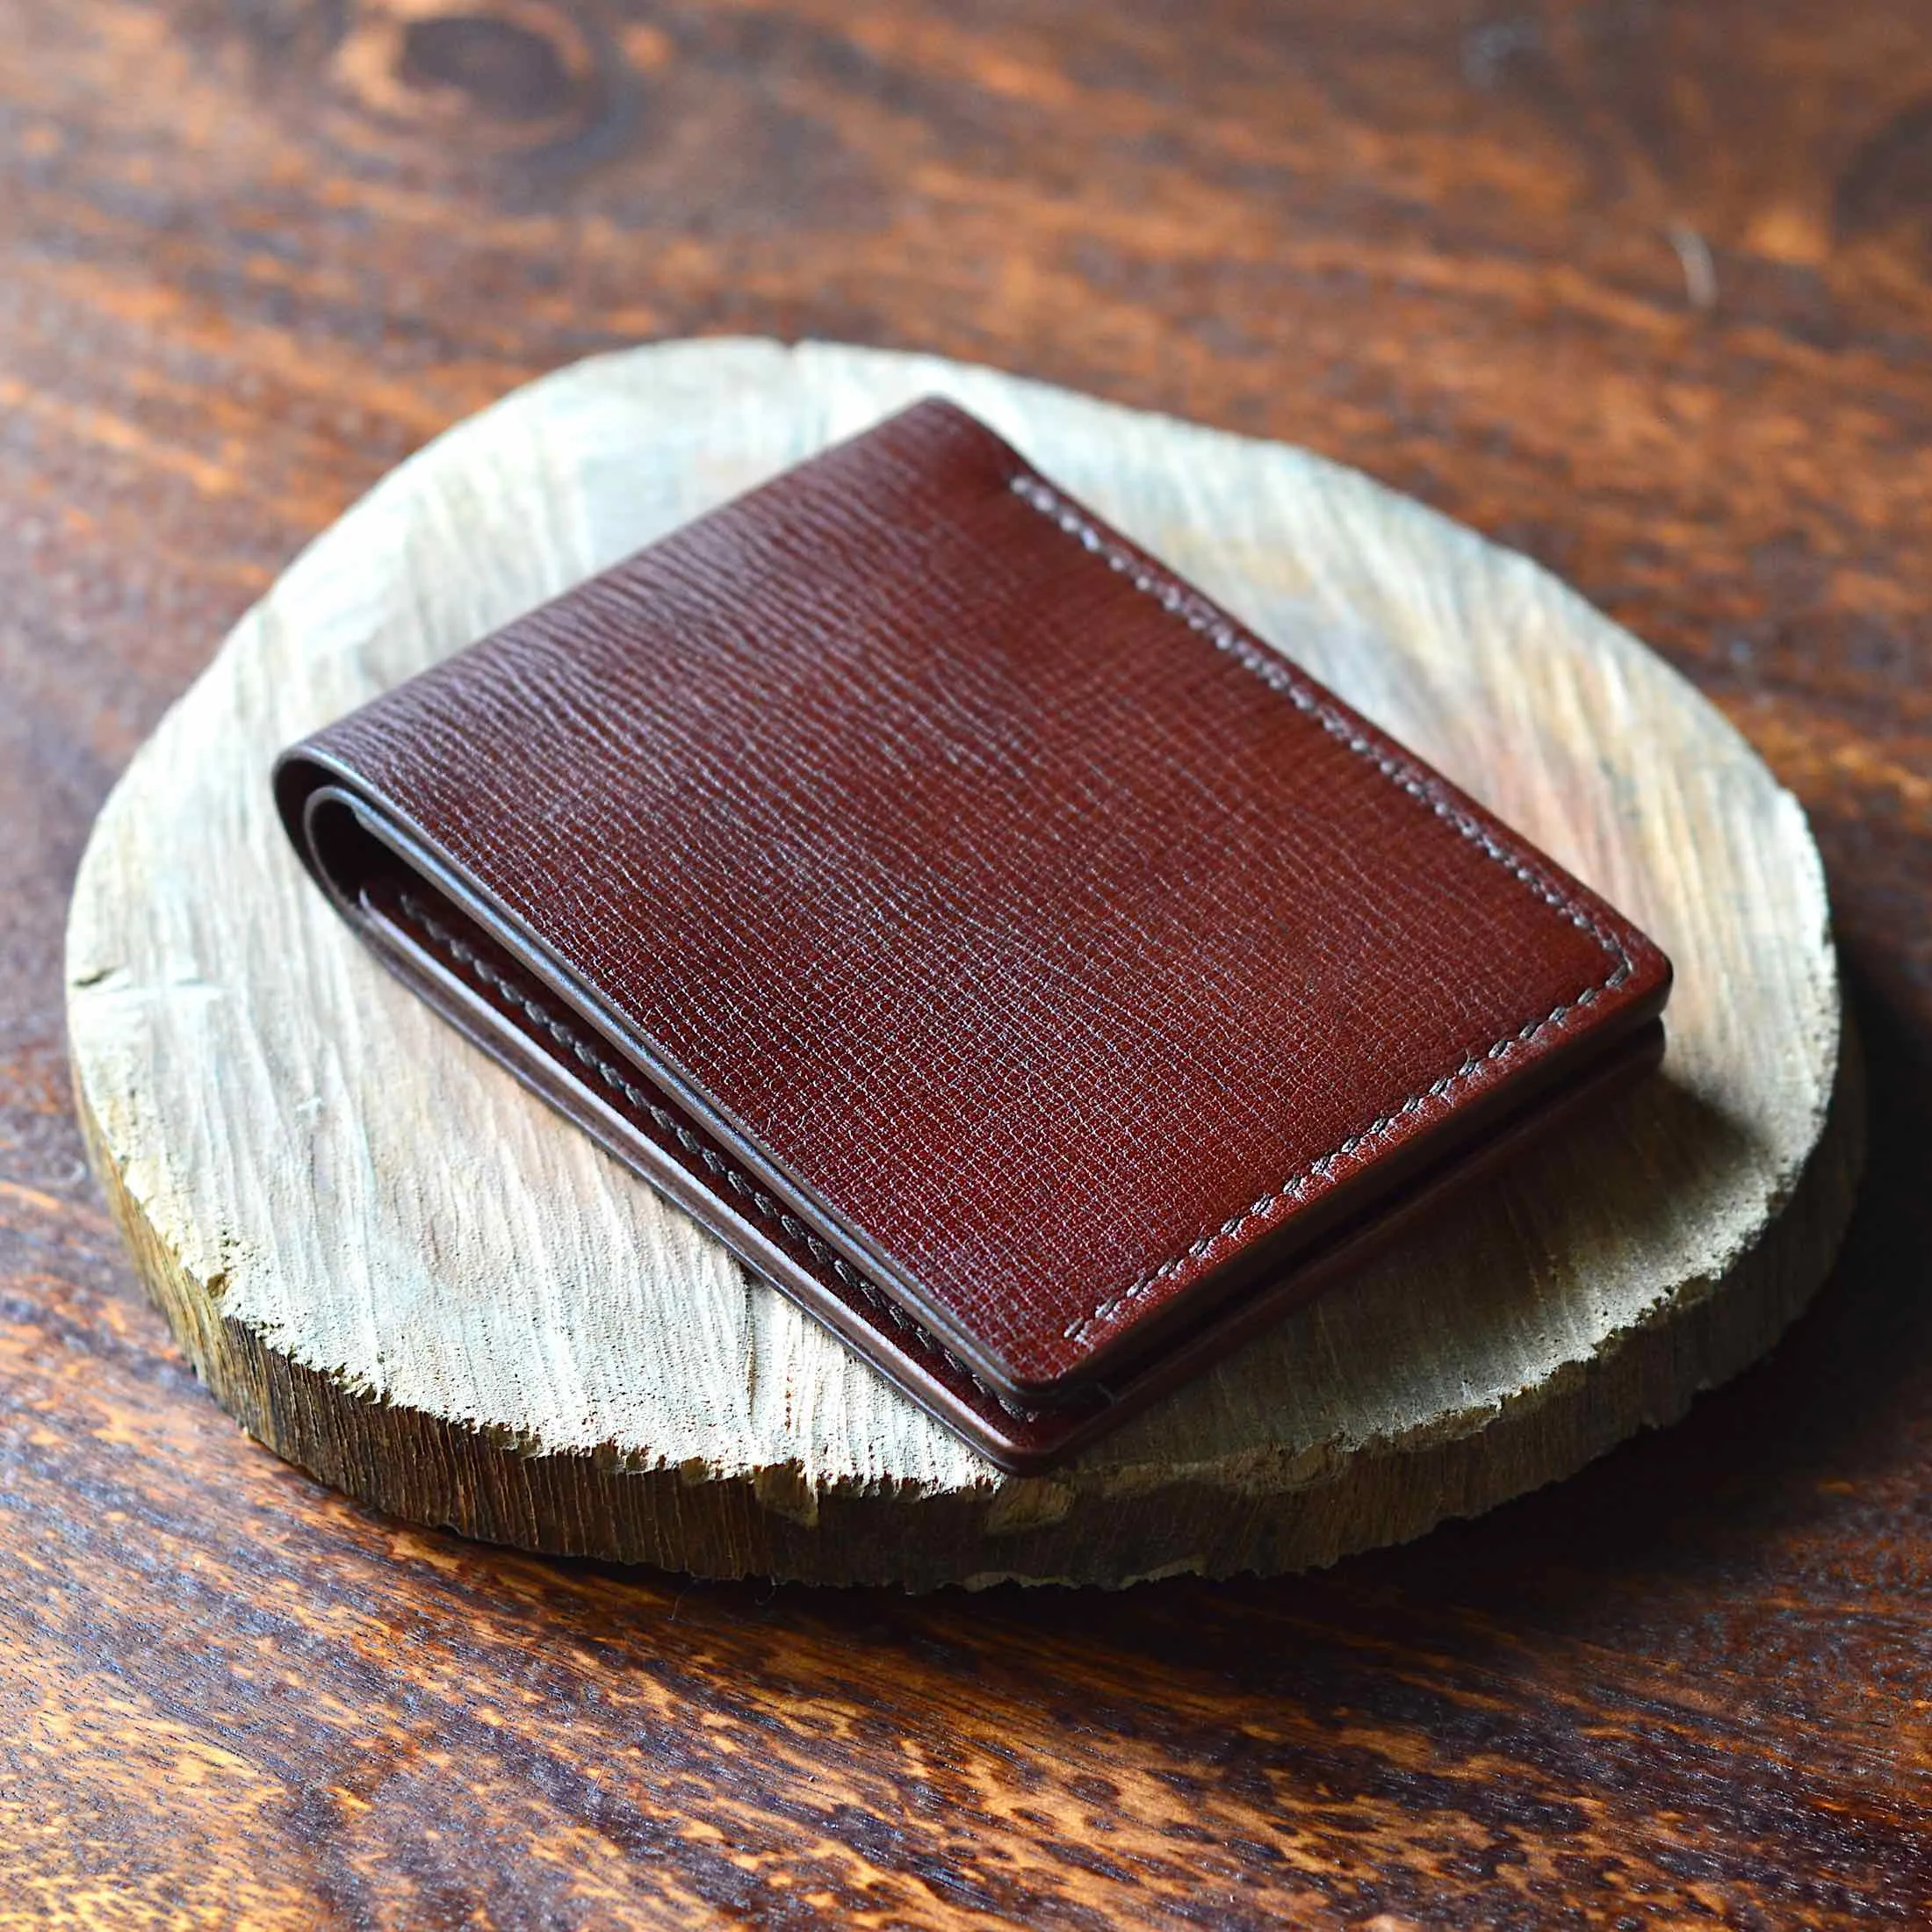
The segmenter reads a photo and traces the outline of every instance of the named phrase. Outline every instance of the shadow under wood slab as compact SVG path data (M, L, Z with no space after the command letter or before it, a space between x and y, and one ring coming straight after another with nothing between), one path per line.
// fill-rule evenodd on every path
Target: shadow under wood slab
M931 1585L1011 1577L1116 1583L1173 1571L1284 1571L1412 1535L1564 1474L1646 1424L1662 1423L1769 1347L1824 1276L1852 1202L1862 1123L1817 856L1800 811L1731 727L1675 673L1539 568L1355 474L1292 449L1237 439L960 364L846 348L713 340L647 347L562 371L458 427L396 472L297 560L146 746L104 810L80 872L68 936L69 1021L79 1105L97 1167L146 1282L214 1394L255 1435L322 1478L401 1516L523 1546L722 1575ZM923 393L947 392L1637 918L1677 962L1665 1071L1599 1118L1577 1124L1213 1373L1049 1477L1001 1477L453 1033L378 967L301 875L272 812L266 774L278 748L721 499Z

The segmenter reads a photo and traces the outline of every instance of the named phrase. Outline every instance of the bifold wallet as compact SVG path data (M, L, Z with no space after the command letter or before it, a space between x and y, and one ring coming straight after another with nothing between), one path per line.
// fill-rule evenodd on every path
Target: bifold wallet
M279 811L308 870L381 960L465 1034L1004 1468L1046 1467L1258 1330L1474 1172L1658 1058L1670 966L1649 940L1579 883L948 403L929 400L710 513L290 749L274 775Z

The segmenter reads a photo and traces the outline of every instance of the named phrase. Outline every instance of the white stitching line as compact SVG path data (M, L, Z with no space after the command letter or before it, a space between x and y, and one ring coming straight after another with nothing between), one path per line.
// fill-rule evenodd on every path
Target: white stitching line
M1301 1198L1313 1180L1328 1180L1337 1163L1358 1153L1489 1063L1501 1060L1629 979L1633 965L1621 941L1490 838L1483 827L1431 791L1413 769L1383 753L1347 718L1318 698L1281 659L1245 638L1202 597L1170 574L1151 566L1100 530L1071 503L1036 476L1020 472L1009 479L1010 490L1128 581L1323 725L1323 729L1442 819L1601 946L1618 963L1606 978L1496 1042L1481 1056L1467 1055L1458 1068L1404 1100L1340 1145L1135 1280L1063 1329L1063 1338L1076 1342L1160 1283L1290 1198Z
M829 1247L714 1150L706 1147L646 1090L630 1081L577 1031L481 956L467 941L442 924L414 894L402 893L400 899L405 912L460 965L517 1007L672 1136L688 1152L747 1200L759 1219L776 1223L795 1244L802 1241L814 1258L853 1288L1008 1413L1026 1421L1037 1420L1042 1411L1013 1403L927 1332L871 1281L833 1253Z

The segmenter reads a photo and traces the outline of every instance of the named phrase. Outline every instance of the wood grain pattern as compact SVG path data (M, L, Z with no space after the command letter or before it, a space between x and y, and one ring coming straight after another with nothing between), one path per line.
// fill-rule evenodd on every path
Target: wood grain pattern
M883 1922L1195 1925L1914 1924L1932 1900L1925 1492L1932 1469L1932 651L1924 451L1932 421L1932 32L1916 0L1270 4L1247 0L949 7L913 0L378 6L358 0L0 0L0 1900L5 1923L371 1925ZM59 934L80 845L114 774L292 552L414 445L525 377L601 347L694 330L819 335L968 357L1339 456L1546 561L1690 674L1766 755L1812 816L1873 1080L1872 1163L1836 1279L1768 1365L1559 1489L1319 1577L1266 1584L1168 1582L1114 1598L808 1592L676 1582L504 1555L385 1522L275 1463L210 1405L132 1280L82 1162L63 1069Z
M155 1297L224 1405L292 1460L404 1517L543 1551L830 1582L1104 1582L1290 1569L1409 1535L1554 1480L1645 1424L1669 1421L1770 1345L1823 1277L1849 1211L1864 1122L1855 1077L1839 1082L1840 995L1819 862L1799 809L1721 717L1665 666L1527 562L1337 465L949 362L825 345L706 340L593 358L517 392L435 442L304 551L163 723L103 809L77 878L68 929L68 1038L90 1150ZM1561 1136L1195 1383L1045 1479L1004 1479L675 1209L461 1042L369 959L293 862L263 777L279 748L800 456L936 390L948 392L1636 919L1679 962L1662 1074L1599 1118Z

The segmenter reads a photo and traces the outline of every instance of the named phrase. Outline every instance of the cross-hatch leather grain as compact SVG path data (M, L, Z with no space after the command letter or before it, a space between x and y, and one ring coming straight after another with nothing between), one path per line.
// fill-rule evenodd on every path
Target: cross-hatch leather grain
M1263 1253L1276 1264L1582 1072L1662 1008L1670 969L1627 920L1034 472L994 435L950 405L929 401L724 507L325 730L278 768L283 809L313 865L303 801L330 782L451 871L481 920L543 962L647 1086L663 1083L843 1253L1011 1396L1050 1402L1207 1309Z

